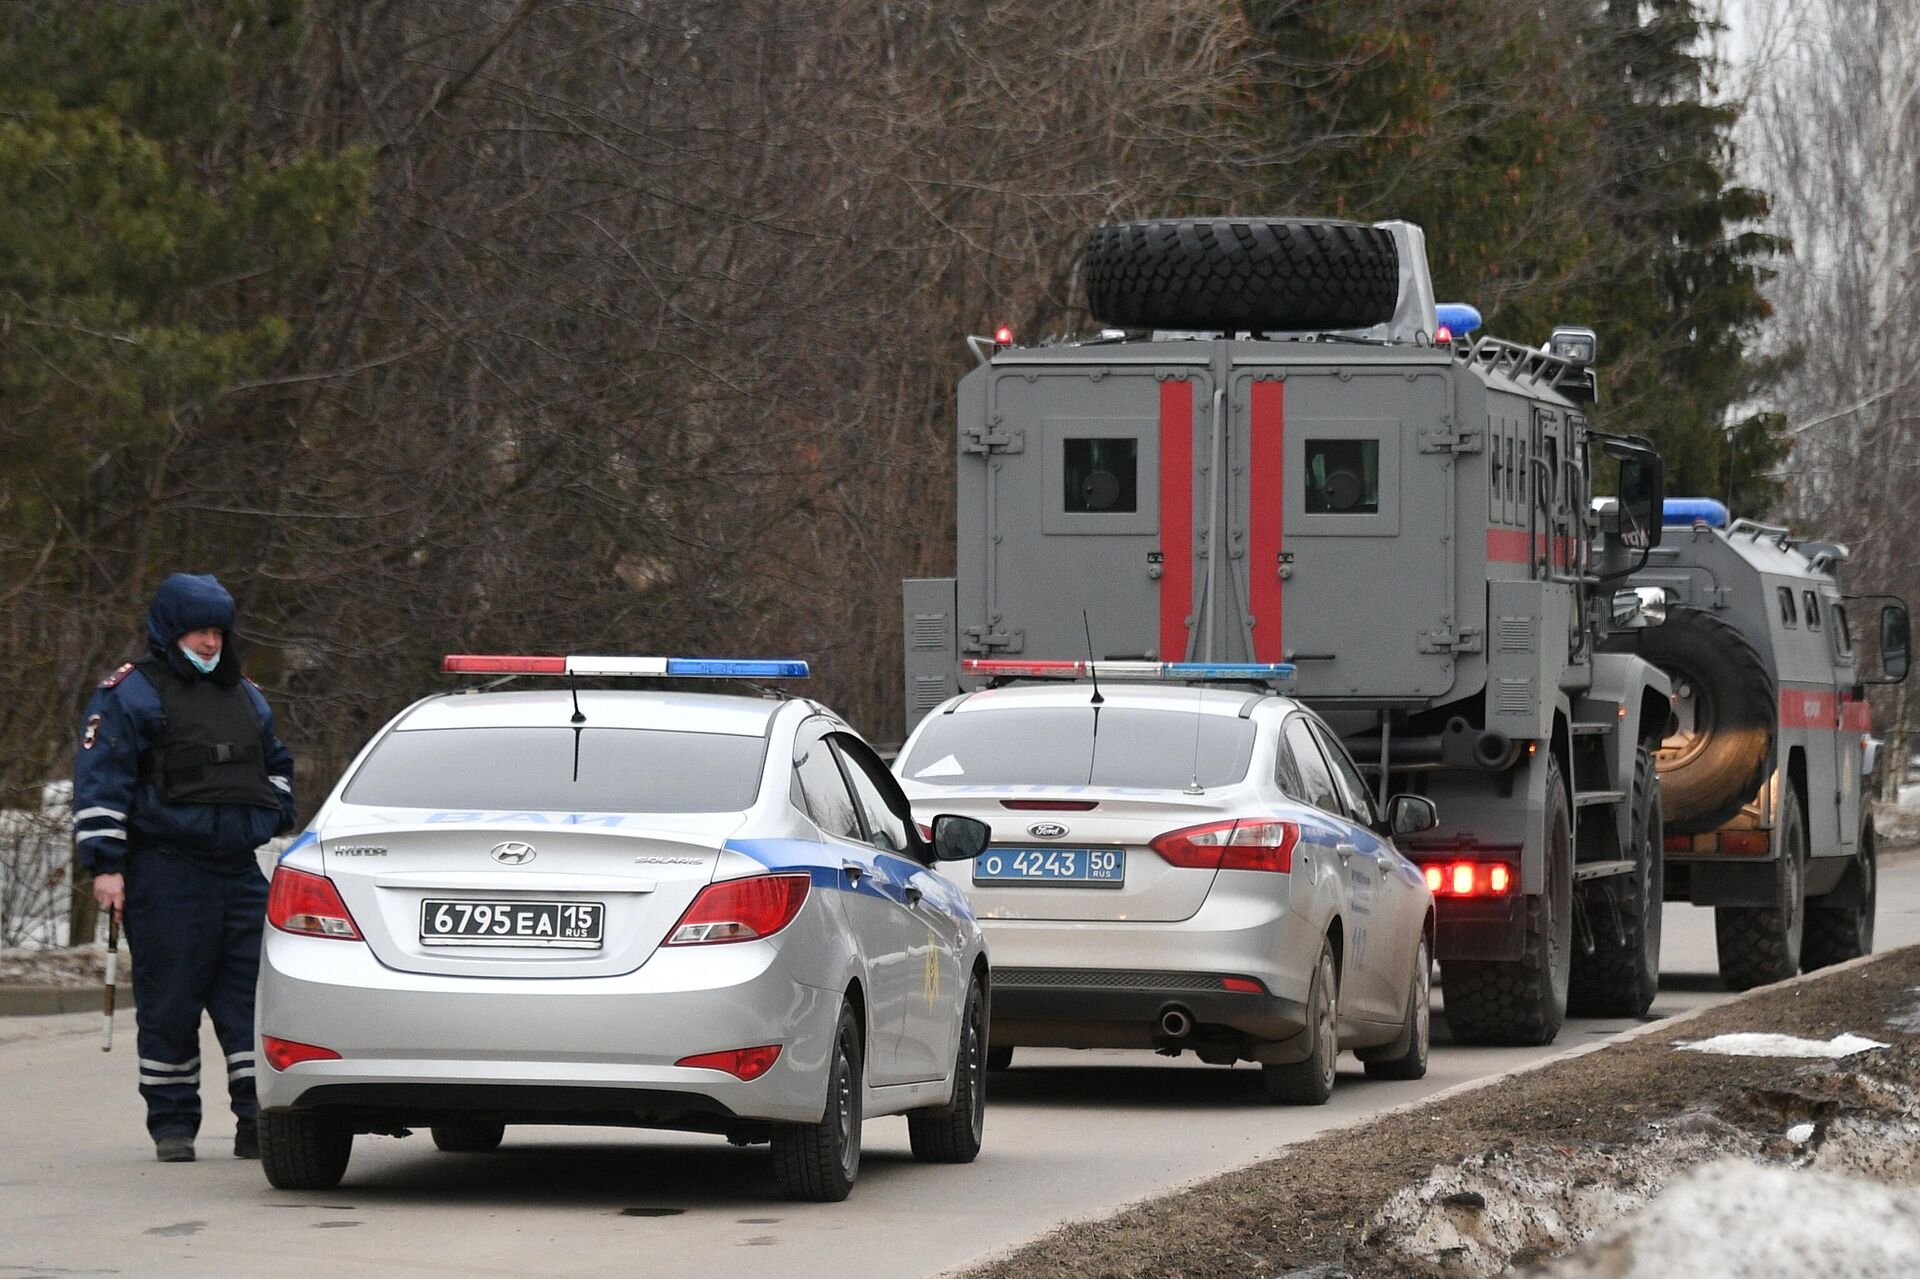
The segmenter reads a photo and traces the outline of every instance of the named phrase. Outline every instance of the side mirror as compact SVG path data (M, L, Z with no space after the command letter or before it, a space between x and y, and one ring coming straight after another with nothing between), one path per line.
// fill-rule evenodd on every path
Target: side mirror
M1662 625L1666 618L1668 602L1664 588L1643 586L1621 590L1614 593L1611 600L1609 622L1613 630L1638 629Z
M1880 627L1882 668L1891 681L1896 682L1904 679L1909 669L1910 637L1910 623L1908 611L1904 604L1893 603L1882 606Z
M936 861L967 861L976 857L986 849L991 839L991 828L986 823L974 818L951 814L942 814L933 819L933 845Z
M1664 485L1663 464L1657 455L1638 454L1620 458L1619 489L1621 541L1635 550L1648 550L1660 543L1663 527Z
M1426 797L1410 794L1396 794L1388 800L1388 825L1393 836L1413 835L1435 828L1438 824L1438 813L1435 804Z

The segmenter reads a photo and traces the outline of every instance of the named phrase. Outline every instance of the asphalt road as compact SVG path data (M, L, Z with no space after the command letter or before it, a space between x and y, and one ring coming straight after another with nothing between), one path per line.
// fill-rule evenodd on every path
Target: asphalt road
M231 1117L210 1114L194 1165L158 1165L142 1132L130 1016L121 1015L113 1054L101 1053L97 1014L0 1020L0 1279L61 1275L206 1276L210 1275L591 1276L637 1271L652 1276L866 1279L936 1275L1049 1229L1257 1159L1292 1141L1450 1087L1593 1044L1635 1023L1574 1019L1549 1049L1467 1049L1436 1045L1429 1077L1416 1083L1369 1082L1348 1057L1331 1103L1321 1108L1271 1108L1258 1102L1252 1068L1221 1069L1139 1053L1019 1052L1014 1071L992 1077L985 1151L973 1166L917 1166L899 1118L870 1123L860 1182L845 1205L796 1205L776 1198L763 1148L733 1150L718 1139L594 1129L514 1129L494 1155L440 1154L424 1134L406 1139L360 1137L344 1187L334 1192L289 1194L270 1189L256 1164L230 1157ZM1725 1000L1715 972L1710 911L1670 905L1666 923L1665 975L1653 1018ZM1908 855L1883 867L1878 948L1920 943L1920 860ZM209 1032L205 1056L220 1059Z

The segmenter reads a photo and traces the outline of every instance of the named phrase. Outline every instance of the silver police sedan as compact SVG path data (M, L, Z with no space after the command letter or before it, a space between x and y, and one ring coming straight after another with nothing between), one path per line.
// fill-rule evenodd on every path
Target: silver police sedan
M356 1135L427 1128L441 1150L491 1151L511 1124L599 1124L716 1132L737 1143L770 1141L778 1187L794 1199L843 1200L858 1174L863 1118L905 1113L915 1154L926 1161L969 1162L981 1147L989 971L981 933L962 890L932 869L938 859L969 860L987 846L989 828L971 817L937 817L924 837L886 766L840 718L812 701L767 696L562 688L436 695L408 707L371 740L275 871L256 1014L262 1161L269 1182L282 1189L328 1188L341 1182ZM449 657L445 669L462 673L759 678L806 674L805 663L643 658L529 658Z
M1433 904L1424 873L1395 849L1392 836L1431 828L1437 814L1423 796L1395 796L1383 817L1339 738L1306 706L1246 681L1283 679L1290 667L1199 663L1101 662L1091 683L1088 663L981 660L966 669L996 679L1073 680L996 687L952 699L919 722L894 767L919 813L961 812L992 819L996 841L969 865L955 865L995 950L996 984L989 1062L1004 1069L1016 1045L1191 1050L1208 1063L1259 1062L1269 1100L1318 1105L1331 1095L1338 1051L1354 1048L1372 1077L1419 1078L1427 1068Z

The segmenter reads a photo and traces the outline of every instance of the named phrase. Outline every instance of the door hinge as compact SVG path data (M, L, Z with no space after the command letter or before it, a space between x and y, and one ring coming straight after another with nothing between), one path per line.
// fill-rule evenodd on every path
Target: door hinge
M993 452L1016 454L1024 451L1025 432L1021 430L998 430L990 426L980 427L970 427L963 430L961 450L963 454L989 454Z
M1418 638L1418 651L1425 653L1480 653L1483 648L1483 630L1476 628L1463 629L1456 634L1451 628L1444 627L1434 630L1420 631Z
M1419 434L1419 452L1426 453L1468 454L1480 452L1482 432L1478 427L1456 427L1448 417L1441 417L1439 427L1422 430Z
M988 654L996 652L1018 653L1024 651L1024 630L995 630L985 627L966 627L961 636L961 649L963 653Z

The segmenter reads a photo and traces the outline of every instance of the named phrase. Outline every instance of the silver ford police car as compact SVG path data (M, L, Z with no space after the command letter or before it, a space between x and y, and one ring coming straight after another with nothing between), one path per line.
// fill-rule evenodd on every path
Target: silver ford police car
M856 1180L863 1118L905 1113L916 1157L969 1162L981 1146L989 970L981 933L962 890L932 869L938 859L970 860L988 844L988 826L970 817L936 816L923 836L896 782L869 746L830 710L803 698L567 687L434 695L407 708L374 737L279 865L272 882L257 1013L262 1162L270 1183L283 1189L328 1188L341 1182L356 1134L428 1128L441 1150L490 1151L510 1124L591 1124L695 1130L771 1144L778 1186L794 1199L841 1200ZM806 663L649 658L450 656L448 672L493 675L767 678L806 675Z
M1267 1100L1318 1105L1331 1095L1339 1050L1357 1049L1371 1077L1421 1078L1427 1066L1433 909L1430 876L1398 853L1392 837L1431 828L1437 813L1423 796L1394 796L1383 816L1338 737L1310 709L1259 684L1287 678L1286 664L1024 661L968 660L962 669L991 679L1044 681L963 694L925 716L894 766L917 810L991 817L996 839L975 861L949 870L968 889L996 955L995 1002L989 1061L1004 1069L1016 1045L1190 1050L1208 1063L1259 1062Z

